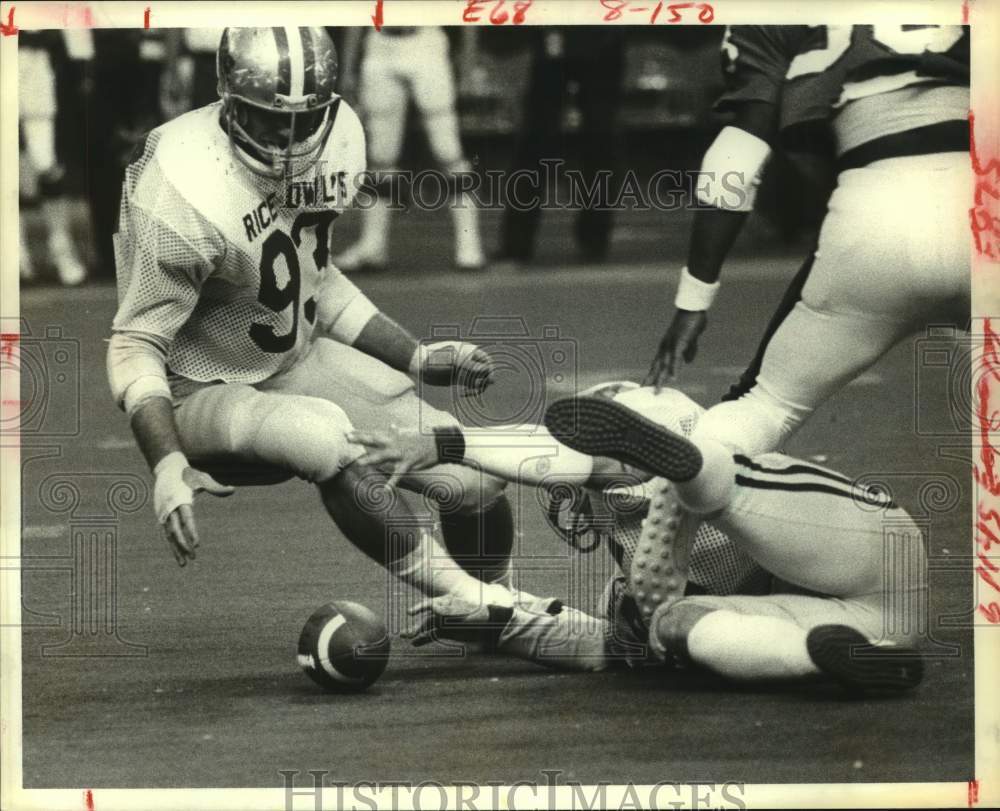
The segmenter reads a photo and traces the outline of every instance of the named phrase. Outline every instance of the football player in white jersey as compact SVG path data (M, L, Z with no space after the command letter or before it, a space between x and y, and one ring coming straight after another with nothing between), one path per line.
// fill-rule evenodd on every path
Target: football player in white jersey
M352 426L400 424L429 430L456 426L455 418L418 400L411 377L436 385L464 384L474 390L490 383L491 359L475 346L457 343L423 346L381 311L329 261L329 228L352 199L354 181L365 169L364 137L358 117L334 92L337 64L334 45L322 28L227 28L217 51L220 101L185 114L153 130L137 148L127 169L115 242L119 300L107 357L112 394L128 415L136 440L155 476L154 506L179 565L194 558L199 541L192 506L195 492L227 495L233 491L208 474L249 482L298 477L317 485L327 511L348 538L398 576L432 595L459 590L474 601L483 584L458 567L430 569L431 558L449 561L426 526L420 526L405 503L383 489L384 477L358 461L364 450L345 438ZM449 532L471 548L497 526L509 553L512 529L502 481L456 466L403 482L451 509L440 517L448 543ZM497 578L504 574L508 562L503 553L491 562ZM497 599L510 599L506 588L486 586Z
M852 690L911 688L922 679L922 663L915 649L926 606L926 562L921 533L909 515L884 494L863 487L838 473L779 454L733 455L718 441L687 439L706 411L680 392L618 383L595 387L590 394L555 402L534 432L463 428L438 444L411 431L356 432L351 436L371 449L363 461L397 465L399 472L437 463L442 456L545 489L587 487L613 515L608 542L625 576L612 579L595 617L550 600L502 608L464 605L460 596L436 597L413 609L431 614L414 641L468 638L469 631L492 628L498 650L564 669L599 670L615 664L667 661L698 664L736 681L804 679L824 675Z
M451 177L453 187L449 205L454 235L454 264L460 270L482 269L485 261L481 240L478 211L473 197L463 190L457 179L472 169L462 150L456 103L456 93L447 35L441 27L425 26L417 27L385 27L379 30L347 28L344 49L345 94L357 87L368 143L368 166L376 175L372 202L363 209L360 239L334 259L344 272L383 269L389 261L390 203L391 173L397 169L406 131L407 110L411 99L420 117L433 156L440 169ZM471 43L472 31L464 31L465 42ZM463 62L471 62L470 53L463 52Z
M728 85L718 105L734 112L733 124L724 128L703 158L699 198L706 208L695 212L687 265L681 272L674 313L645 382L660 387L673 375L682 358L689 363L694 358L726 257L754 205L755 189L773 147L814 143L832 130L839 174L815 250L791 285L767 330L757 355L738 385L699 422L699 430L748 455L778 449L821 403L878 360L894 345L931 323L967 324L970 304L968 202L972 185L968 154L969 36L968 26L732 26L722 44Z

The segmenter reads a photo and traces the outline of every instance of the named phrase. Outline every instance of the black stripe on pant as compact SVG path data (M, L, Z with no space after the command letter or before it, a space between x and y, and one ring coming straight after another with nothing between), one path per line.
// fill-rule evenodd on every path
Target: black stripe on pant
M768 344L780 326L799 300L815 259L815 248L814 248L791 282L770 321L758 346L755 356L736 384L732 385L727 393L721 398L722 402L734 401L748 393L756 383Z

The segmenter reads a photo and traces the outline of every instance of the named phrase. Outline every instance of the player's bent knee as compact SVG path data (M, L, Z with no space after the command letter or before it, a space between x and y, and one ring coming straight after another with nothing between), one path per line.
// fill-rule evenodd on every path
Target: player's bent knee
M313 397L293 395L282 395L266 402L249 403L250 407L267 409L256 425L256 430L245 439L247 446L244 451L264 461L290 469L299 477L310 482L320 483L333 478L362 455L364 449L347 441L347 433L353 428L350 421L343 409L329 401Z
M694 441L712 439L725 445L733 452L751 456L779 449L795 427L788 414L776 405L767 402L753 391L738 400L717 404L702 415L691 437Z

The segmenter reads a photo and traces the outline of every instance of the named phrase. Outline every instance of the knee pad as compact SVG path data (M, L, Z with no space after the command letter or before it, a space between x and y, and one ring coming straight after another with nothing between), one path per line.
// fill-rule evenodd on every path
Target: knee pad
M691 435L692 440L712 439L722 443L733 452L751 456L780 449L786 440L801 421L792 411L761 392L759 385L736 401L723 402L712 407L701 416Z
M344 410L333 403L319 398L295 395L283 395L272 398L265 395L259 398L252 398L242 405L244 410L254 409L259 415L261 408L267 408L262 416L247 415L242 418L255 426L247 432L238 450L267 462L284 466L306 481L318 483L332 479L364 453L362 448L349 442L346 435L353 427Z

